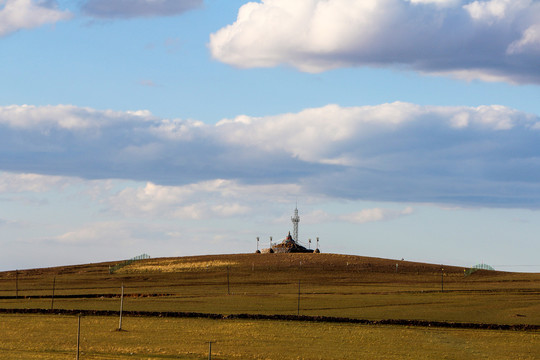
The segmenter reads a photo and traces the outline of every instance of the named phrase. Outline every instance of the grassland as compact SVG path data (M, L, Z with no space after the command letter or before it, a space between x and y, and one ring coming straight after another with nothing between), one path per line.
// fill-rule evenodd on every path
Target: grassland
M208 341L213 341L212 359L305 359L468 359L537 359L540 351L540 334L533 332L485 331L456 329L417 328L386 326L363 326L347 324L331 324L277 321L142 318L127 318L124 323L126 331L115 331L118 324L114 317L83 317L81 321L81 359L208 359ZM1 315L0 320L0 358L5 359L73 359L76 352L77 319L73 317L45 315Z
M110 274L108 267L116 263L106 263L0 273L0 309L51 309L53 280L55 285L54 309L118 311L121 283L125 285L124 311L226 313L297 315L298 311L298 287L300 281L300 315L329 316L372 320L395 319L472 323L540 325L540 274L512 273L480 271L465 277L463 268L411 262L330 254L245 254L141 260ZM85 359L106 359L137 358L207 358L207 341L217 341L218 359L352 359L364 358L531 359L540 357L539 333L535 331L517 332L372 326L275 321L186 319L125 318L127 332L114 332L118 319L102 317L83 318L85 339ZM0 315L0 358L20 359L72 358L73 338L76 319L72 317L43 315ZM26 327L29 336L50 338L33 344L17 340Z
M540 274L511 273L480 271L466 277L463 268L444 266L442 279L444 292L441 291L441 266L400 261L328 254L246 254L143 260L123 268L114 274L109 274L109 263L22 271L18 273L18 298L16 298L16 272L0 272L0 308L50 308L53 282L56 277L54 309L76 309L117 310L121 284L125 284L126 297L125 310L154 311L207 312L226 314L246 313L261 314L297 314L298 280L301 284L300 314L304 315L349 317L372 320L399 319L510 324L529 324L540 325ZM230 279L227 285L227 271Z

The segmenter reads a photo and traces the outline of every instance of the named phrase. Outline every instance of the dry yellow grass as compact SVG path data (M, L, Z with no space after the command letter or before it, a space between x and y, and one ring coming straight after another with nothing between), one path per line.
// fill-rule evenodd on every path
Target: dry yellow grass
M117 318L95 317L83 317L81 323L81 359L208 359L208 341L213 341L213 359L344 359L421 359L453 359L458 360L477 359L504 360L511 359L534 360L540 355L540 334L536 332L484 331L473 330L428 328L413 328L386 326L367 326L347 324L331 324L273 321L142 318L124 318L122 333L115 330L118 325ZM40 315L1 315L0 320L0 358L18 360L73 359L75 354L77 317Z
M186 272L197 272L206 270L213 271L225 268L228 266L234 266L239 263L232 261L213 260L209 261L186 261L180 258L178 259L172 259L168 260L154 259L143 262L136 262L124 267L117 271L118 274L150 273L163 273Z
M51 284L56 276L56 295L74 296L55 299L55 309L118 310L120 300L109 295L119 295L121 283L126 284L125 310L152 311L188 311L214 313L297 314L298 280L301 280L301 314L359 318L376 320L392 318L398 319L540 325L540 274L521 274L480 271L469 277L463 277L463 268L444 266L444 294L441 290L441 266L400 261L398 273L395 264L399 261L330 254L279 254L265 255L244 254L144 260L135 263L114 274L108 274L109 263L19 271L19 298L15 299L15 272L0 273L0 308L50 308ZM365 326L349 324L240 320L225 320L146 318L124 318L125 332L116 332L118 318L84 317L82 324L82 359L207 359L208 340L215 341L213 359L507 359L540 359L539 332L523 332L381 326ZM74 359L77 318L62 316L0 315L0 359ZM227 283L227 267L230 268L230 288Z

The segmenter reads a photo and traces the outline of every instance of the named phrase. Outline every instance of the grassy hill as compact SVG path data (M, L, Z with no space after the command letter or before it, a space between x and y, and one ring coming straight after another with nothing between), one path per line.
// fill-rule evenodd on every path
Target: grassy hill
M540 274L499 272L481 270L465 277L464 268L367 257L331 254L238 254L150 259L137 261L110 274L109 270L116 262L26 270L0 273L0 308L25 308L95 310L117 310L121 284L124 283L126 296L125 309L135 311L168 311L231 314L243 313L296 315L298 311L298 288L300 282L300 315L330 316L372 320L393 319L510 324L527 324L540 325ZM54 306L51 300L54 281L55 295ZM18 295L15 289L18 276Z
M510 273L480 270L466 277L463 268L403 261L331 254L241 254L140 260L110 273L111 269L117 262L4 272L0 276L0 358L26 360L73 359L76 349L77 312L87 313L81 320L81 359L208 359L209 340L213 342L212 359L355 359L487 359L504 360L514 358L534 360L540 352L540 334L537 329L540 322L540 274ZM117 331L118 317L96 316L96 312L118 315L122 282L125 287L124 310L129 316L124 319L122 331ZM530 329L526 331L480 330L475 328L494 328L487 324L512 324L513 329ZM187 312L214 314L205 318L168 317ZM347 322L314 322L315 317L347 317ZM418 325L417 326L367 325L363 323ZM439 324L453 325L453 321L464 327L450 328ZM277 321L283 318L291 318L302 321ZM143 311L145 316L132 316Z

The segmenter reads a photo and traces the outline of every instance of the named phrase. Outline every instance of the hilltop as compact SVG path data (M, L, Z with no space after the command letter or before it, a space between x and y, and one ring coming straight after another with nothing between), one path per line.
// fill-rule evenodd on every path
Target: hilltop
M137 261L125 267L120 273L131 273L144 272L148 273L192 271L198 269L221 268L225 266L243 268L256 266L279 270L296 268L300 265L322 271L347 268L351 270L382 273L395 273L397 264L399 273L420 273L440 272L442 267L448 274L463 273L464 267L436 264L351 255L329 254L325 253L315 254L283 253L285 254L233 254L154 258ZM108 267L123 263L122 260L96 263L18 270L19 274L25 274L33 276L46 275L93 274L98 275L109 272ZM10 278L14 271L0 272L0 279ZM494 271L490 275L499 274L501 272ZM486 274L485 270L479 273Z

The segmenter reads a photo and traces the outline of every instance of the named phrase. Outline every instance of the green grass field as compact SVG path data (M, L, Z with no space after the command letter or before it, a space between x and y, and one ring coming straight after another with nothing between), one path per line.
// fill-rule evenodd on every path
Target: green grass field
M272 314L296 315L298 311L298 285L300 280L300 315L341 317L372 320L397 319L472 323L540 325L540 274L512 273L480 271L465 277L463 268L424 264L401 261L329 254L244 254L140 260L109 275L109 263L84 265L0 273L0 309L51 309L53 278L55 283L54 309L95 310L119 310L121 283L125 285L124 311L163 311L226 314ZM218 359L350 359L366 358L434 359L534 359L540 357L540 344L538 331L505 331L383 326L254 320L165 319L146 317L125 317L125 332L115 332L118 319L113 317L83 317L84 359L160 358L201 359L208 357L208 341L218 341L214 346ZM0 359L52 359L73 358L76 318L67 316L35 315L1 315ZM41 340L25 341L28 337Z

